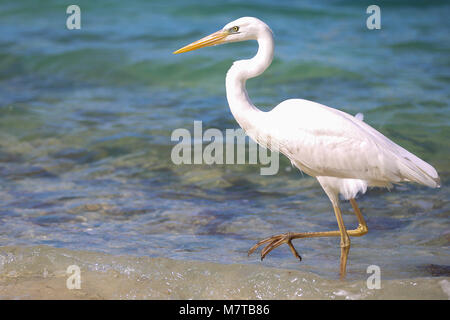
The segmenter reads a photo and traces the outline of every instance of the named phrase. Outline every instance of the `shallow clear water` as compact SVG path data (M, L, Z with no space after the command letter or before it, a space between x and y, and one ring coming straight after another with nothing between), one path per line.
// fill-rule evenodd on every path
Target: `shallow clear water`
M331 230L337 227L329 201L315 180L292 169L285 158L281 158L280 171L276 176L259 176L260 165L173 165L170 156L173 145L169 137L175 128L193 129L193 121L202 120L204 128L238 128L226 103L224 84L225 73L234 59L251 57L255 51L255 43L233 44L175 56L172 51L221 27L231 20L247 15L257 16L268 23L275 33L276 49L274 63L262 76L248 82L249 96L265 110L288 98L305 98L353 113L363 112L366 121L401 145L435 166L441 176L442 188L434 190L415 185L396 186L391 192L374 189L358 200L371 230L366 236L353 239L348 268L350 282L367 279L366 268L374 264L380 266L383 279L423 279L450 276L449 179L449 52L450 6L444 1L382 4L382 30L370 32L365 26L367 4L354 4L349 1L334 1L324 4L257 1L206 4L193 1L112 1L107 4L79 1L82 13L82 29L70 31L65 28L65 5L57 1L9 1L0 3L0 204L0 245L14 248L32 257L35 251L24 247L42 245L69 251L80 259L88 254L111 254L111 265L117 256L128 256L131 269L139 260L130 256L170 258L174 264L193 261L272 267L301 271L304 277L334 281L338 277L339 239L319 239L297 240L294 244L304 260L298 263L285 246L273 251L261 264L257 255L247 257L246 251L258 240L273 234L289 231L316 231ZM357 224L348 203L343 203L347 227ZM13 259L7 266L20 268L22 262ZM0 251L5 256L12 249L3 246ZM33 265L37 274L43 265ZM8 277L2 277L2 284L9 283Z

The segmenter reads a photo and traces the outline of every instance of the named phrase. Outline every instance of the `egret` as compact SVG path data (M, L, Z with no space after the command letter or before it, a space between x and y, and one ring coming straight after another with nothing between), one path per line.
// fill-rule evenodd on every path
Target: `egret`
M262 21L253 17L243 17L225 25L222 29L188 45L174 52L176 54L220 44L250 40L256 40L259 46L256 54L253 58L234 62L226 76L226 95L231 112L238 123L250 137L260 145L283 154L300 170L316 178L332 203L339 230L334 231L293 233L289 232L272 236L258 242L248 251L249 255L262 245L261 260L270 252L283 244L287 244L295 257L302 260L292 243L293 239L320 237L340 237L340 277L345 278L347 259L350 248L350 236L358 237L365 235L369 230L355 199L358 194L364 194L368 187L391 187L392 183L413 182L435 188L440 187L440 180L436 171L432 166L395 143L363 121L361 116L354 116L339 110L314 102L302 99L291 99L284 101L268 112L261 111L250 100L246 90L246 80L261 75L271 63L274 55L274 43L272 30ZM355 229L346 230L339 205L339 195L350 202L359 224Z

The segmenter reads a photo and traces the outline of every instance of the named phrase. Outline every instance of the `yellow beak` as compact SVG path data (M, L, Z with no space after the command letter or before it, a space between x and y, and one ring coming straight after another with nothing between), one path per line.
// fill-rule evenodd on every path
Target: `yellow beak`
M177 54L186 52L198 49L204 47L211 46L219 44L224 43L224 38L230 34L226 31L220 30L212 34L194 42L173 52L173 54Z

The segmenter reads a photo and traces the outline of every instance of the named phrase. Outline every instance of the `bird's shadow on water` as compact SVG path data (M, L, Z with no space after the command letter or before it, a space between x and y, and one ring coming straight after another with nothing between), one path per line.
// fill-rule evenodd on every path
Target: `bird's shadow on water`
M419 272L427 274L432 277L450 277L450 266L448 265L428 264L424 264L420 265L417 265L416 268Z
M223 228L223 226L230 222L233 215L233 213L225 211L203 210L200 214L208 218L209 222L204 225L199 227L196 232L196 235L224 236L238 240L242 240L246 239L246 236L240 233L225 231Z

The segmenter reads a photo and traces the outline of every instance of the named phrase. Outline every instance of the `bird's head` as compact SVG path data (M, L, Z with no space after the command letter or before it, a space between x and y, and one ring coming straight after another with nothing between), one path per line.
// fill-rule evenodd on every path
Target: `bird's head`
M220 30L212 34L194 42L172 53L177 54L182 53L198 49L203 47L212 46L225 43L245 41L248 40L256 40L260 34L267 31L271 32L270 28L262 21L253 17L242 17L227 24Z

